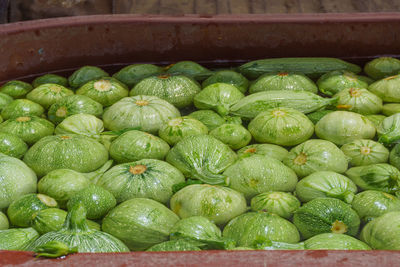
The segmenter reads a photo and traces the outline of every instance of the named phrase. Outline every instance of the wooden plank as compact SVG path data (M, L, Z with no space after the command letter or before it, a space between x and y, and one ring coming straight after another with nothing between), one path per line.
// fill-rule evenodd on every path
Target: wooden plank
M228 0L229 11L231 11L228 13L237 14L246 14L250 13L250 6L249 1L245 0Z
M199 14L217 14L217 3L220 1L216 0L195 0L194 3L194 13Z
M120 14L159 14L159 10L160 6L159 4L159 0L114 0L113 3L113 13Z
M251 13L255 14L264 13L266 12L266 4L264 0L250 0L250 9Z
M174 15L181 14L190 14L194 13L194 0L182 0L178 1L172 0L159 0L159 8L160 14L176 14Z
M326 11L323 7L320 0L308 0L306 1L298 0L298 2L300 13L325 13Z

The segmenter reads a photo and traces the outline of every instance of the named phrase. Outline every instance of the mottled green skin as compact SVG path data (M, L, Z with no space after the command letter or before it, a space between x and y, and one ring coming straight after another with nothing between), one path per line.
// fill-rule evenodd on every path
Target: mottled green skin
M207 218L214 223L218 225L223 225L230 221L233 218L245 212L246 210L246 200L242 194L230 188L219 186L213 186L206 184L193 184L185 187L179 191L171 198L170 205L172 210L181 218L185 218L193 216L202 216Z
M5 155L0 153L0 178L1 176L0 185L0 209L6 208L15 200L26 194L35 193L37 188L37 177L35 173L22 161L16 158Z
M400 75L394 75L396 76L391 76L375 82L370 85L369 84L368 90L373 93L377 95L379 97L385 102L394 102L399 103L400 101L400 93L398 89L400 84Z
M379 97L365 89L357 88L347 88L336 94L334 97L338 97L338 103L337 101L338 108L354 112L365 115L377 114L381 112L383 106L382 101Z
M67 96L62 99L51 105L48 111L48 119L54 123L58 124L63 121L67 117L76 114L84 113L93 115L99 117L103 114L103 108L101 104L97 102L86 96L80 95L70 95L72 96Z
M272 192L267 192L257 195L251 199L251 209L254 211L266 211L270 213L276 214L283 218L287 219L291 219L295 210L299 208L301 204L299 200L294 196L290 193L283 192L271 191Z
M205 134L208 134L208 128L201 122L193 118L188 116L181 117L175 118L163 124L160 128L158 134L160 137L170 145L173 146L184 138L190 136Z
M80 202L84 205L87 211L87 218L95 220L103 218L110 210L116 206L116 200L113 194L108 191L102 187L95 185L90 185L73 195L70 199L67 204L68 210L71 210L74 205Z
M208 130L211 131L226 122L225 119L215 112L211 110L200 110L190 113L188 116L198 120L207 126Z
M248 212L237 217L230 221L225 227L223 231L223 236L235 240L237 246L253 246L256 241L262 238L273 241L291 243L296 243L300 241L300 234L293 224L277 215L266 212Z
M285 146L292 146L300 144L310 138L314 132L314 124L303 114L301 112L291 108L273 108L259 114L248 124L248 129L256 141L262 143L270 143Z
M41 178L38 184L38 192L53 197L57 201L61 208L66 208L68 200L76 193L90 185L92 183L84 175L78 172L72 170L66 169L58 169L50 172L45 176Z
M2 116L4 120L20 117L25 116L36 116L41 117L44 112L44 108L40 105L27 99L18 99L13 101L6 106L4 108L1 113L1 117Z
M307 117L312 121L314 125L321 119L326 115L334 111L332 110L320 110L318 111L317 111L307 114Z
M386 116L378 114L379 115L367 115L366 117L372 122L374 126L378 129L378 128L380 124L386 117Z
M268 73L261 76L255 81L251 85L249 89L249 93L251 94L263 91L279 90L304 91L308 91L313 93L317 93L318 89L314 82L311 79L304 75L295 73L281 73Z
M78 95L84 95L90 98L103 105L104 107L109 106L115 103L121 99L128 96L129 92L127 87L116 79L108 77L104 77L104 78L93 80L86 83L77 90L76 93Z
M360 79L360 80L365 82L369 85L373 83L374 81L375 83L375 79L373 79L370 77L362 75L358 75L358 79Z
M0 211L0 230L5 230L9 228L9 222L7 217L4 213Z
M106 189L114 195L118 203L134 198L147 198L155 200L165 204L168 202L173 194L172 189L173 185L184 182L185 179L181 172L174 167L164 161L153 159L144 159L139 161L121 164L115 166L101 176L96 184ZM135 166L141 167L141 165L145 166L142 173L135 174Z
M27 246L39 237L39 233L35 230L32 228L12 228L14 229L0 230L0 250L19 250L21 251L26 250Z
M136 130L132 130L124 133L113 140L109 148L109 152L111 157L118 163L123 163L135 161L143 159L156 159L163 160L170 149L169 145L165 141L158 137L145 132L140 131Z
M328 96L332 96L340 92L345 89L352 88L368 88L368 82L364 81L357 75L351 72L334 70L323 75L318 79L317 84L320 92Z
M381 250L400 250L400 211L393 211L385 214L373 220L366 225L362 230L360 235L360 239L366 243L374 249Z
M344 234L327 233L323 233L312 237L304 241L305 249L312 250L372 250L369 246L363 242L351 236Z
M24 156L24 162L34 170L39 177L43 176L53 170L64 168L71 169L80 172L90 172L95 170L102 166L108 159L108 151L104 146L95 140L81 135L64 135L46 136L33 145Z
M357 192L357 187L355 183L351 180L345 176L331 171L317 171L304 178L297 183L296 188L295 194L303 203L308 202L314 199L319 198L327 197L336 198L346 202L351 203L354 197Z
M372 190L367 190L355 195L352 204L352 208L356 211L363 222L366 223L386 213L394 211L400 211L400 199L392 195L380 191Z
M45 108L45 109L49 109L50 106L60 100L67 96L73 95L74 93L73 91L61 85L51 83L48 83L40 85L27 94L26 98L34 102L39 104Z
M288 155L283 159L283 163L296 172L299 177L304 177L318 171L333 171L339 173L344 173L348 168L348 160L345 155L336 145L329 141L316 139L312 139L306 141L291 149Z
M30 227L31 225L32 215L37 212L44 209L51 208L55 208L58 206L56 201L52 198L48 196L40 194L27 194L16 200L11 203L7 210L7 214L11 224L18 227Z
M400 113L400 103L391 103L387 104L384 104L382 108L382 112L385 116L389 116L393 115L397 113Z
M4 108L5 107L14 100L12 97L6 94L2 93L0 93L0 113Z
M66 78L59 75L53 74L45 74L34 79L32 83L32 85L35 89L36 88L43 84L49 84L49 83L53 84L57 84L62 86L67 87L69 86L68 81Z
M67 216L67 212L61 209L55 208L47 208L34 213L32 216L32 221L31 226L41 235L49 232L58 231L61 229L64 223ZM100 230L100 225L94 221L86 220L89 228L96 230Z
M209 134L219 140L226 144L231 148L235 150L239 149L245 146L250 143L252 137L249 131L241 125L237 124L224 124L220 126L211 131Z
M128 252L129 250L123 242L115 237L107 233L98 230L90 229L86 221L86 211L83 205L75 205L68 213L67 217L63 226L60 230L49 232L41 236L27 247L27 251L34 251L39 247L51 241L58 241L65 244L70 248L76 247L79 252Z
M47 120L39 117L33 116L28 116L24 117L20 117L12 119L9 119L4 122L0 124L0 132L9 133L19 137L28 145L32 145L38 141L42 138L46 136L52 135L54 131L54 124Z
M396 144L392 150L391 150L389 158L390 164L394 166L399 169L400 169L400 144Z
M154 75L161 74L162 72L162 68L151 64L133 64L123 68L113 75L113 77L127 85L127 86L131 88L132 87L143 79Z
M378 137L380 138L377 140L385 145L390 145L400 140L400 113L397 113L382 120L382 121L377 128Z
M372 59L374 60L368 62L364 67L364 71L367 75L376 80L380 79L397 74L400 70L400 60L395 58L389 57L379 57L379 58Z
M191 77L196 80L201 81L207 78L211 75L213 74L213 72L204 67L197 63L192 61L181 61L166 67L165 69L167 69L167 73L174 74L181 74L186 76Z
M229 187L239 192L243 193L245 197L249 200L257 194L270 191L282 191L289 192L294 191L298 179L294 171L293 171L278 160L260 155L253 155L253 156L242 158L237 161L225 170L224 174L227 178L227 183Z
M175 224L171 229L171 233L170 238L171 240L183 238L187 238L201 241L202 240L216 240L222 237L221 230L217 226L208 219L204 217L200 216L193 216L182 219Z
M6 155L17 158L21 158L26 152L28 150L28 146L22 139L15 135L7 133L0 132L0 153L6 154Z
M223 70L216 72L208 78L207 79L203 81L202 86L204 88L212 84L217 83L225 83L230 84L234 86L239 89L242 93L246 92L249 85L249 81L241 74L237 72L230 70Z
M16 80L14 80L8 82L0 87L0 93L3 93L8 95L14 98L14 99L21 98L25 97L26 94L34 88L28 83Z
M193 241L189 241L184 239L175 239L177 240L172 240L163 242L155 245L146 250L147 251L200 251L201 249L197 246L195 245Z
M224 170L235 162L237 158L237 156L228 146L212 136L206 135L196 135L187 137L175 145L168 153L165 160L177 168L187 177L198 179L211 184L219 184L224 183L225 176L221 174Z
M315 132L318 137L332 142L338 145L342 145L355 140L360 139L371 139L375 136L376 130L374 125L364 116L353 112L343 111L335 111L324 116L315 126Z
M353 182L363 190L376 190L385 192L390 193L395 193L399 190L400 180L400 171L395 167L386 163L378 163L380 164L375 164L350 168L346 173L346 177L347 176L354 181Z
M172 227L179 221L179 217L166 207L163 205L151 199L139 198L135 198L122 203L108 213L102 222L102 230L120 239L128 246L130 250L145 250L156 244L167 241Z
M197 93L201 91L200 85L195 81L188 77L180 75L173 76L167 75L160 75L146 78L139 82L130 92L130 96L146 95L155 96L167 101L173 105L178 108L182 108L190 106L193 104L193 99Z
M194 97L194 104L196 108L203 110L207 110L211 109L215 111L222 116L228 115L231 106L237 103L240 99L244 98L243 93L233 85L224 83L215 83L206 87Z
M294 213L293 222L301 234L303 238L307 239L318 234L334 232L333 224L337 221L346 226L346 227L342 233L353 236L357 235L360 223L360 219L355 211L346 203L340 200L332 198L317 198L305 204Z
M139 130L148 132L153 134L158 132L161 125L173 118L180 117L180 112L174 106L166 101L154 96L139 95L141 96L125 97L107 109L103 115L103 120L105 128L114 131L137 127ZM140 104L144 101L148 101L147 105Z
M100 68L93 66L85 66L80 68L74 72L68 77L68 81L71 87L75 89L80 87L86 83L92 80L99 79L103 77L107 77L109 76L107 72L106 72Z
M389 155L389 150L379 143L371 140L359 139L343 145L341 149L346 156L350 158L350 164L353 166L362 166L380 163L384 163L388 161Z
M104 131L103 121L97 118L96 116L88 114L76 114L68 117L63 120L55 129L55 134L59 135L60 134L77 134L84 135L88 137L96 138L100 138L100 133Z
M267 157L268 158L273 158L278 160L281 161L286 157L289 152L284 148L280 146L272 144L253 144L244 147L237 151L237 153L240 158L243 157L248 157L254 154L263 155Z
M306 91L276 90L272 91L267 91L256 93L246 96L230 107L230 113L243 118L252 119L262 112L272 108L285 107L295 109L305 114L310 113L323 108L333 103L338 100L331 98L324 98L313 93Z

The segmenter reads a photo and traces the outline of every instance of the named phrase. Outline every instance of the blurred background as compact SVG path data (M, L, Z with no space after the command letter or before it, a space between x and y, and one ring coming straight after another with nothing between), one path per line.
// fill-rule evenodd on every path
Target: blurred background
M216 14L291 13L322 13L367 12L395 12L400 10L400 0L0 0L0 23L55 17L82 15L105 14L168 14L172 15L193 14L211 15Z

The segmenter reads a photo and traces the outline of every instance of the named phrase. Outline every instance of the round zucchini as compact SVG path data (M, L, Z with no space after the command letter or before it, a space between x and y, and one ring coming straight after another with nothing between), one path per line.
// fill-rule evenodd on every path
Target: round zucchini
M203 81L202 86L204 88L212 84L217 83L225 83L230 84L234 86L239 89L242 93L246 92L249 85L249 81L241 74L237 72L230 70L223 70L216 72L208 78L207 79Z
M393 75L395 76L390 76L377 81L368 86L368 90L373 93L379 97L385 102L392 102L399 103L400 101L400 93L398 89L400 82L400 75Z
M344 89L335 95L335 97L338 97L337 107L338 109L352 111L361 114L366 115L377 114L381 112L382 108L382 100L377 96L366 89L357 88L351 87L353 88Z
M9 228L9 222L7 217L4 213L0 211L0 230L5 230Z
M295 210L299 208L301 204L299 200L294 196L290 193L284 192L270 191L257 195L251 199L251 209L254 211L266 211L270 213L276 214L283 218L287 219L291 219Z
M389 155L389 150L379 143L371 140L359 139L343 145L341 149L346 156L350 158L350 164L353 166L362 166L380 163L384 163L388 161Z
M40 105L27 99L18 99L13 101L6 106L4 108L1 113L2 118L5 120L21 117L26 116L38 116L38 117L42 116L44 112L44 108Z
M395 58L389 57L378 57L380 58L376 58L371 61L367 62L365 66L364 67L364 72L370 77L376 80L380 79L397 74L400 70L400 60Z
M201 122L193 118L188 116L183 116L185 117L180 117L169 120L169 121L161 126L158 133L160 137L170 145L173 146L184 138L188 136L199 135L208 133L208 128Z
M75 71L68 77L68 81L70 85L73 89L76 89L80 87L86 83L92 80L98 79L109 76L107 72L98 67L92 66L84 66Z
M188 116L193 118L201 122L205 125L206 125L209 131L211 131L219 126L227 122L226 121L225 119L215 112L211 110L199 110L191 113Z
M22 139L15 135L7 133L0 132L0 153L2 153L9 156L17 158L21 158L27 151L28 150L28 146Z
M250 143L252 137L249 131L241 125L237 124L224 124L220 126L211 131L209 134L219 140L226 144L232 149L236 150L241 148L245 146Z
M45 74L34 79L32 83L32 85L35 89L36 88L43 84L57 84L62 86L67 87L69 86L68 81L66 78L59 75L53 74Z
M45 109L49 109L50 106L60 100L67 96L73 95L74 93L73 91L61 85L51 83L48 83L40 85L27 94L26 98L34 102L39 104L45 108Z
M131 88L138 83L143 79L148 77L150 76L157 75L162 73L162 68L151 64L134 64L126 66L113 75L113 78L115 78Z
M174 64L172 64L164 68L167 72L167 73L174 74L181 74L192 78L196 80L201 81L207 78L213 74L213 72L204 67L197 63L192 61L181 61Z
M357 75L353 73L346 71L342 71L334 70L323 75L318 79L317 84L320 92L328 96L332 96L340 92L345 89L352 88L368 88L368 83L364 81Z
M24 98L27 93L33 89L33 87L28 83L22 81L14 80L6 83L0 87L0 92L8 95L16 99L20 98Z

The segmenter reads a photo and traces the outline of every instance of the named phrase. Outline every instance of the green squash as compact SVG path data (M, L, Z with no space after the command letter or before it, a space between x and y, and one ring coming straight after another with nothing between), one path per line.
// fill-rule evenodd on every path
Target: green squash
M397 113L400 113L400 103L391 103L387 104L384 104L382 108L382 112L385 116L389 116L393 115Z
M47 84L57 84L62 86L67 87L69 86L68 81L66 78L56 74L46 74L35 78L32 82L32 86L35 88L39 87L40 85Z
M188 116L193 118L201 122L205 125L206 125L209 131L211 131L219 126L227 122L226 121L225 119L215 112L211 110L199 110L191 113Z
M49 109L50 106L67 96L73 95L74 93L73 91L61 85L51 83L48 83L40 85L27 94L26 98L41 105L42 106L46 109Z
M19 198L24 195L31 193L35 193L37 188L37 177L35 173L22 161L16 158L5 155L0 153L0 209L6 208L15 200Z
M98 79L109 76L107 72L106 72L100 68L93 66L84 66L75 71L68 77L68 81L70 85L73 89L76 89L80 87L86 83L92 80Z
M300 207L301 203L296 197L289 193L284 192L270 191L272 192L267 192L257 195L251 199L251 209L254 211L266 211L270 213L276 214L283 218L288 219L288 220L292 218L294 211Z
M400 144L396 144L392 150L391 150L389 158L390 164L394 166L400 170Z
M378 141L383 144L388 146L397 142L400 140L400 113L398 113L391 116L387 117L381 122L377 128L378 137L379 137Z
M241 125L237 124L224 124L220 126L211 131L209 134L219 140L226 144L232 149L236 150L241 148L247 145L251 141L252 137L249 131Z
M241 74L232 70L223 70L216 72L208 78L207 79L203 81L202 86L204 88L212 84L217 83L225 83L233 85L243 93L245 93L246 92L249 85L249 82L246 77L245 77Z
M32 228L12 228L14 229L0 230L0 250L17 250L21 251L26 250L26 249L29 245L31 243L39 237L39 233Z
M33 116L24 116L13 119L9 119L4 122L0 124L0 132L9 133L19 137L28 145L32 145L38 141L42 138L46 136L52 135L54 131L54 125L49 121L45 119L39 117Z
M230 221L225 227L223 231L223 236L235 240L237 246L251 246L261 238L264 238L272 241L289 243L293 244L300 241L300 234L293 224L277 215L266 212L248 212L237 217Z
M2 93L0 93L0 112L10 103L14 100L12 97L6 94Z
M364 67L364 71L367 75L376 80L380 79L397 74L400 70L400 60L392 57L380 57L372 60L366 63Z
M281 161L286 157L289 152L284 148L280 146L272 144L253 144L244 147L237 151L237 153L240 158L244 157L248 157L255 154L259 155L263 155L267 157L268 158L273 158L278 160Z
M67 204L68 210L72 210L73 206L80 202L84 205L87 211L87 218L95 220L103 218L110 210L116 206L116 200L113 194L108 191L102 187L94 185L89 185L89 186L81 190L72 196L69 200Z
M100 138L100 134L104 131L103 121L97 118L96 116L88 114L75 114L64 119L61 123L57 125L54 132L56 135L69 134L78 134L97 139Z
M129 92L126 86L117 80L113 78L108 77L104 77L104 78L93 80L86 83L79 88L76 92L77 95L84 95L90 98L103 105L104 107L109 106L115 103L121 99L128 96Z
M363 242L351 236L345 234L331 233L322 233L324 234L319 234L312 237L304 241L305 249L312 250L372 250L369 246Z
M334 110L320 110L318 111L317 111L307 114L307 117L312 121L314 125L319 121L326 115L332 112L334 112Z
M380 113L382 109L382 100L377 96L366 89L356 88L355 87L344 89L335 95L335 97L338 97L337 107L338 109L352 111L360 114L367 115Z
M315 126L315 132L318 137L322 139L330 141L338 145L342 145L358 139L371 139L375 136L376 130L373 124L364 116L353 112L343 111L335 111L324 116Z
M373 190L367 190L355 195L352 203L352 207L358 214L362 221L366 223L386 213L394 211L400 211L400 199L390 194L379 191Z
M385 102L394 102L399 103L400 101L400 93L398 89L400 82L400 75L394 75L377 81L368 86L368 90L373 93L377 95L379 97Z
M314 82L309 78L303 74L295 73L281 72L276 73L268 73L261 76L255 81L251 85L249 89L249 93L251 94L264 91L282 90L301 91L308 91L313 93L317 93L318 89Z
M384 214L368 223L362 230L360 235L360 239L366 243L374 249L381 250L400 250L400 211L395 211L393 212L389 212Z
M339 199L331 198L318 198L312 200L301 207L294 212L293 222L302 235L302 237L307 239L316 235L324 233L332 233L345 234L355 236L358 232L360 223L360 219L355 211L347 204Z
M160 243L153 246L146 250L147 251L200 251L201 249L198 245L202 246L198 242L190 240L182 239L174 239L176 240L171 240L163 242Z
M368 88L368 83L366 82L357 75L351 72L345 71L336 70L324 74L318 79L317 84L320 92L328 96L332 96L340 92L345 89L352 88Z
M241 99L235 104L230 107L230 114L244 118L251 119L255 117L262 112L274 108L282 107L295 109L305 114L313 112L321 109L338 101L337 98L324 98L313 93L306 91L278 90L267 91L251 94Z
M382 191L388 193L395 193L399 191L400 181L400 171L395 167L386 163L378 163L380 164L375 164L350 168L346 173L346 177L347 176L354 181L353 182L363 190L375 190Z
M6 106L4 108L1 113L1 115L4 120L21 117L26 116L38 116L38 117L42 116L44 112L44 108L40 105L27 99L18 99L13 101Z
M86 210L82 204L78 203L69 211L63 227L59 230L46 233L37 239L27 247L27 251L35 251L38 247L42 246L51 241L58 241L72 248L76 247L79 252L128 252L129 250L123 242L115 237L107 233L89 228L86 222Z
M365 82L369 85L375 82L375 79L373 79L370 77L362 75L358 75L358 79L360 79L360 80Z
M50 197L42 194L27 194L16 200L11 203L7 210L7 214L11 224L18 227L30 227L31 225L32 215L38 211L49 208L55 208L58 206L57 201Z
M196 108L203 110L207 110L211 109L215 111L222 116L228 115L231 106L238 102L240 99L244 98L244 94L238 90L235 86L229 84L221 83L215 83L206 87L194 97L194 104Z
M9 156L17 158L21 158L26 152L28 150L28 146L27 145L22 139L15 135L7 133L0 132L0 153L2 153Z
M13 80L6 83L0 87L0 93L3 93L8 95L14 98L15 99L20 98L24 98L27 93L33 89L33 87L28 83L22 81L14 80Z
M102 221L102 230L120 239L128 246L130 250L145 250L156 244L167 241L172 228L179 220L178 216L166 207L158 202L150 199L140 198L135 198L126 201L120 204L108 213Z
M225 180L225 176L221 174L224 170L235 162L237 158L237 156L228 146L212 136L206 135L197 135L184 138L184 139L176 144L168 153L165 160L177 168L187 177L197 179L210 184L222 184Z
M35 171L38 176L40 177L45 175L51 171L62 168L66 168L81 172L90 172L95 170L102 166L108 159L108 151L102 144L91 138L81 135L72 135L64 135L46 136L32 146L24 156L24 162Z
M48 119L57 125L69 116L82 113L89 114L99 117L103 114L103 108L101 104L84 95L70 95L72 96L67 96L56 102L56 103L52 104L48 111Z
M194 184L185 187L173 195L170 202L171 209L182 219L193 216L201 216L205 217L217 225L224 225L233 218L245 212L246 210L246 200L242 194L230 188L219 186L214 186L206 184Z
M343 145L341 149L346 156L350 158L350 164L353 166L362 166L380 163L384 163L388 161L389 155L389 150L379 143L371 140L359 139Z
M0 211L0 230L5 230L9 228L9 222L7 217L4 213Z
M32 216L31 226L41 235L50 232L57 231L61 230L67 216L67 212L63 210L56 208L48 208L35 212ZM95 230L100 230L100 225L94 221L86 220L88 227Z
M130 96L146 95L155 96L167 101L173 105L178 108L182 108L190 106L193 104L193 99L197 93L199 93L201 89L199 84L190 78L182 75L178 75L160 74L162 75L145 78L137 84L135 86L130 92Z
M378 128L380 124L386 117L386 116L378 114L379 115L374 114L376 115L366 115L367 118L372 122L374 126L378 129Z
M164 68L169 74L181 74L192 78L196 80L201 81L207 78L213 74L213 72L204 67L197 63L192 61L181 61L174 64L172 64Z
M301 112L291 108L285 108L274 108L260 113L249 123L248 128L250 132L256 141L262 143L270 143L285 146L293 146L302 143L311 137L314 132L314 124L303 114Z
M157 75L162 73L162 68L154 65L152 64L133 64L125 67L118 71L117 73L113 74L113 78L117 79L131 88L138 83L143 79L148 77L150 76Z
M239 192L243 193L246 199L250 199L260 193L271 191L279 191L290 192L294 191L297 181L297 177L294 171L293 171L278 160L260 155L253 155L253 156L242 158L238 160L232 165L227 168L223 174L227 177L226 182L229 187Z
M308 202L314 199L327 197L336 198L344 201L348 203L351 203L354 197L357 192L357 187L355 183L351 180L345 176L331 171L318 171L313 173L299 181L296 186L296 190L295 195L303 202Z
M185 117L180 117L172 119L167 122L160 127L158 134L159 136L170 145L173 146L184 138L188 136L200 135L203 134L203 135L208 133L208 128L201 122L193 118L188 116L183 116Z
M288 155L283 160L284 164L294 170L299 177L304 177L318 171L333 171L339 173L344 173L348 168L348 160L344 153L334 144L332 142L318 139L310 139L291 149Z
M153 134L158 132L162 124L163 124L173 118L180 117L179 111L172 105L166 101L154 96L139 95L139 96L127 97L120 100L105 111L103 115L103 120L105 128L113 131L117 131L136 127L140 130L148 132Z
M139 161L121 164L113 167L102 176L100 178L96 184L106 189L114 195L118 203L134 198L147 198L155 200L165 204L169 201L173 193L172 190L173 185L184 182L185 179L181 172L174 167L164 161L153 159L144 159Z

